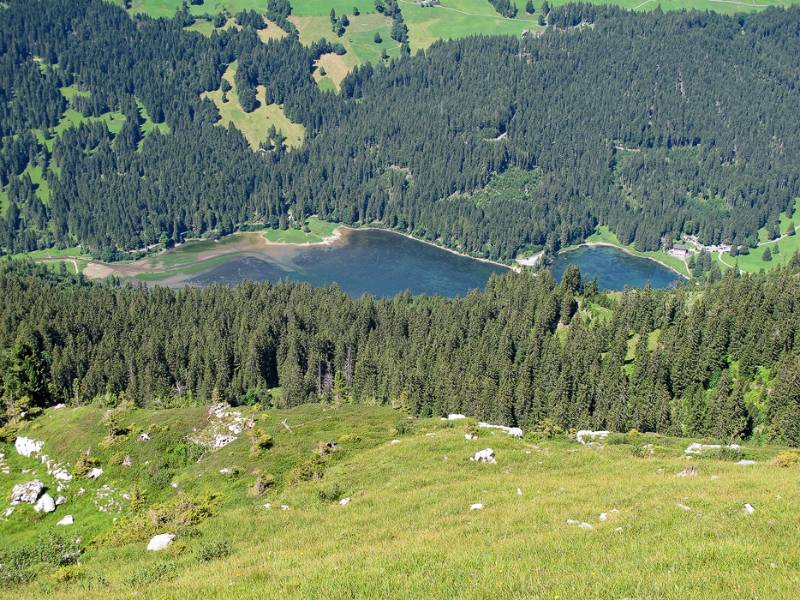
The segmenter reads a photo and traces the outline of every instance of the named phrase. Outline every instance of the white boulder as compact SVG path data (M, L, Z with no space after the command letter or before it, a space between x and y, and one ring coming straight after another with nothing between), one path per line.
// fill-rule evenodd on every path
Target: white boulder
M450 421L466 419L466 415L456 413L452 413L447 415L447 420Z
M15 448L18 454L29 458L32 454L38 454L42 449L44 445L44 441L40 441L24 437L18 437L15 441Z
M494 451L490 447L485 449L477 452L469 459L472 461L482 463L492 464L496 464L496 460Z
M583 522L578 526L582 529L587 530L591 530L594 528L591 524L584 522Z
M745 513L749 515L754 513L755 509L752 504L748 503L745 503L743 508Z
M166 549L170 545L171 545L176 536L175 534L167 533L163 533L155 536L151 538L147 546L147 550L152 552L159 551Z
M744 466L749 466L757 464L755 460L745 459L741 459L743 460L739 460L736 464Z
M344 497L346 498L342 498L339 502L340 505L345 506L350 503L350 498L348 497Z
M723 446L716 444L703 444L695 442L689 445L685 450L685 454L699 455L708 450L719 450L723 448ZM736 451L742 450L738 444L731 444L725 447L725 448Z
M149 433L145 432L143 432L138 436L138 440L143 442L145 441L149 441L150 437Z
M470 511L477 510L482 510L484 507L485 506L481 503L474 503L470 505Z
M34 504L42 493L44 486L40 480L33 480L29 482L15 485L12 490L11 499L11 504L15 505L22 503Z
M34 511L39 512L50 513L56 511L56 504L54 500L50 495L45 493L38 500L34 506Z
M609 434L609 431L580 430L576 434L576 440L583 445L605 441Z
M87 473L86 477L89 479L96 479L100 477L103 473L103 469L98 467L94 467Z
M465 433L464 438L465 436L465 440L470 441L476 440L477 438L477 436L473 434L469 433Z
M66 498L63 496L58 496L55 500L56 507L57 506L59 506L65 503L66 502Z
M66 515L66 516L61 519L61 520L57 522L57 525L62 526L66 526L73 525L74 523L74 519L72 515Z

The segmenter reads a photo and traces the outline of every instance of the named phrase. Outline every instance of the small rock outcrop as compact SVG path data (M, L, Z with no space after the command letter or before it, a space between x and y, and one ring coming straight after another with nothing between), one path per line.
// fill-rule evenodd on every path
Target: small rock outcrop
M449 421L466 419L466 415L456 413L452 413L447 415L447 420Z
M195 433L192 437L193 442L206 446L214 450L224 447L235 441L242 432L253 427L255 423L252 419L245 418L240 411L235 410L229 405L225 403L218 403L208 408L208 426L201 431Z
M155 536L151 538L147 546L147 551L155 552L166 549L175 539L176 535L171 533L163 533Z
M87 473L86 478L91 479L96 479L100 477L103 473L103 469L98 467L94 467Z
M50 513L56 511L56 504L53 498L49 494L45 493L38 499L34 506L34 511L39 512Z
M521 428L517 427L509 427L507 426L490 424L485 422L478 422L478 428L498 429L513 437L518 439L523 437L523 432Z
M29 457L33 454L38 454L42 449L44 445L44 441L40 441L24 437L18 437L15 441L15 448L18 454L22 456Z
M590 445L594 443L601 443L608 437L609 431L580 430L576 434L576 440L583 445Z
M485 449L477 452L469 459L472 461L482 463L492 464L496 464L496 460L494 451L490 447Z
M11 499L11 504L14 505L22 503L35 504L41 495L45 485L40 480L33 480L29 482L15 485L12 490Z
M718 444L710 444L692 443L685 449L685 454L694 455L699 455L708 450L719 450L723 448L723 446ZM724 448L735 451L740 451L741 447L737 444L729 444L731 445L724 446Z

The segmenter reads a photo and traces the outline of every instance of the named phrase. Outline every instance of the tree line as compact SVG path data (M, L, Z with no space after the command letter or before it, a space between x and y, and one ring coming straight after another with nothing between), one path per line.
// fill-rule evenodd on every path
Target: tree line
M549 273L494 276L485 288L458 300L401 294L391 299L351 298L333 286L319 289L296 283L246 283L235 287L215 286L204 289L138 289L113 282L97 284L24 261L4 261L0 267L0 383L3 422L11 422L25 411L62 402L78 405L98 399L126 398L148 407L222 400L287 407L307 402L357 402L401 405L420 417L460 412L491 421L530 428L553 422L561 427L648 431L725 439L758 438L800 445L800 296L799 259L768 275L740 276L729 270L719 282L668 290L634 289L609 296L571 267L558 284Z

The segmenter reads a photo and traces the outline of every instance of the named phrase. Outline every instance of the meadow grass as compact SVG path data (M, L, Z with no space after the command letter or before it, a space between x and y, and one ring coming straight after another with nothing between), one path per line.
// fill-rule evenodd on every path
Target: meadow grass
M278 229L267 229L264 233L264 237L269 241L274 243L295 244L309 244L320 243L331 236L340 224L323 221L316 217L310 217L306 221L309 231L308 233L300 229L289 228L284 230Z
M212 100L220 112L221 119L217 124L225 127L232 123L240 130L249 143L252 149L257 150L261 142L265 140L270 126L274 125L286 138L286 145L290 148L297 148L302 145L305 135L305 126L290 121L284 112L282 107L276 104L266 104L265 86L257 86L257 98L260 105L250 113L246 113L240 104L236 90L235 77L236 64L234 61L227 69L223 76L231 85L232 89L227 93L227 101L223 100L223 93L221 89L202 94Z
M550 440L515 440L498 431L480 430L477 441L464 440L464 422L443 422L438 419L411 420L387 407L309 405L285 411L244 409L274 438L274 447L252 458L247 437L179 468L169 468L164 482L178 486L148 487L151 468L188 433L205 425L205 410L201 407L159 411L135 410L127 421L133 433L105 450L99 445L104 433L98 408L61 409L34 421L24 435L45 440L45 451L57 447L59 460L71 462L90 447L105 470L100 480L78 482L88 490L49 515L37 516L26 505L0 526L2 537L11 546L26 543L68 513L77 518L69 533L81 536L88 550L73 570L45 567L35 582L2 590L0 598L128 598L134 581L139 598L375 598L692 598L792 597L799 583L800 551L794 540L800 503L797 466L782 468L770 463L779 448L745 445L743 455L759 462L751 467L713 458L686 459L682 451L690 441L648 434L617 436L606 446L584 447L564 437ZM144 483L148 505L176 496L193 497L210 492L217 494L213 516L182 531L172 548L162 553L145 553L146 539L114 547L100 541L118 515L97 512L92 499L102 483L127 491L136 480ZM339 450L324 460L324 474L320 480L295 482L290 475L314 454L319 442L338 440ZM27 480L20 468L37 468L35 460L18 457L9 445L3 448L14 471L0 480L1 497L7 498L12 483ZM259 472L274 475L275 485L258 498L246 491ZM471 463L467 457L486 446L495 449L498 465ZM111 454L130 453L134 466L127 468L108 463ZM677 477L677 473L692 463L699 469L696 477ZM140 430L151 431L151 442L138 442L133 434ZM223 476L218 471L236 467L239 475ZM593 526L589 530L567 522L571 519ZM747 502L756 508L749 516L742 508ZM483 503L483 510L470 511L471 503ZM229 551L213 551L226 543ZM292 432L280 425L285 418Z

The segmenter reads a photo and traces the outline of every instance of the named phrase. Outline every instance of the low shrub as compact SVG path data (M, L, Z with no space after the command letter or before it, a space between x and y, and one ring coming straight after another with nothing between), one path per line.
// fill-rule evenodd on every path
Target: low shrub
M404 435L412 433L414 428L414 423L406 419L402 419L395 424L394 431L395 435Z
M324 462L321 456L315 453L309 459L302 463L297 465L291 469L288 475L288 481L292 483L321 479L324 473Z
M253 429L250 433L251 441L250 456L253 458L258 458L264 450L272 448L273 444L273 437L269 434L259 429Z
M118 520L111 529L98 537L95 543L101 546L118 546L147 540L154 535L167 531L178 533L184 533L188 529L213 516L218 504L216 496L212 495L206 495L199 497L184 494L162 503L152 506L147 512L134 515Z
M786 450L778 453L773 460L773 465L783 468L795 467L800 465L800 451L796 450Z
M330 484L318 487L317 490L317 495L320 501L327 503L332 503L337 502L343 498L345 494L345 491L338 482L335 482Z
M259 496L266 492L266 490L274 486L275 482L274 476L270 474L259 474L249 489L249 495L254 496Z
M76 462L73 467L72 473L75 478L85 478L92 469L99 466L99 461L91 456L83 454Z
M19 584L32 580L44 566L63 566L75 563L82 551L78 540L68 535L54 532L40 535L31 543L14 548L6 548L0 547L0 588L9 585Z
M230 543L226 540L215 540L203 543L195 550L194 555L195 559L199 562L208 562L224 558L230 555L232 551Z
M566 433L562 427L550 419L544 419L533 426L526 435L529 439L538 440L547 440L562 436Z
M163 561L150 565L140 567L124 580L127 585L134 588L140 588L144 586L175 575L176 567L174 563L167 561Z
M737 461L742 459L742 454L741 450L724 446L708 454L709 457L719 460L728 461Z

